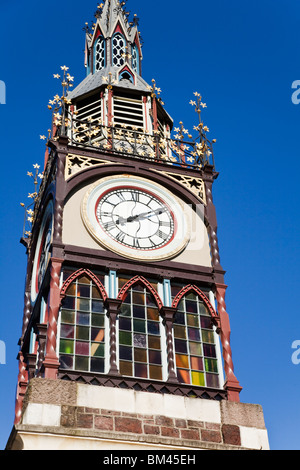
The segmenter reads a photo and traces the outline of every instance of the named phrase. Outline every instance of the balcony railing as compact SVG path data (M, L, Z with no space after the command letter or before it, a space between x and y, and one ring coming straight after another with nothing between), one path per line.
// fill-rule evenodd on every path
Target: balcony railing
M105 153L113 153L121 155L129 155L134 158L159 161L169 164L181 166L192 169L201 169L207 165L214 166L213 146L204 133L200 132L196 140L183 140L183 135L179 135L177 139L162 136L159 131L155 131L151 134L143 129L125 125L111 126L105 126L101 121L88 119L83 120L77 119L74 115L70 114L64 127L67 134L72 145L100 150ZM57 129L59 134L61 129Z

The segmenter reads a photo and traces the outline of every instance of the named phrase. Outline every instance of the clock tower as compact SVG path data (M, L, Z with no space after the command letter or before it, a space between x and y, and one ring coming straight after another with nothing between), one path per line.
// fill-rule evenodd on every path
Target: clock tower
M226 285L219 255L216 214L211 189L218 175L214 162L213 145L202 119L202 112L206 105L198 92L190 102L199 117L192 136L181 121L177 128L165 108L154 80L149 84L142 78L142 45L136 14L131 22L123 1L107 0L98 6L93 27L86 26L85 53L86 78L73 89L73 78L65 65L55 77L62 81L63 93L49 102L53 115L52 130L47 143L43 177L39 190L35 193L31 229L22 238L28 257L22 334L20 344L15 423L7 445L8 449L232 449L269 448L261 406L240 403L241 387L234 371L230 339L230 324L225 302Z

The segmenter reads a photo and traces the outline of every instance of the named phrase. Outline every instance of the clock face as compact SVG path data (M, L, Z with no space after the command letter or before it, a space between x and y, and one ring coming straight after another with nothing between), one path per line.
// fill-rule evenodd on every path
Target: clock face
M180 201L164 188L145 179L126 175L106 178L97 183L89 190L84 199L82 207L83 219L88 230L103 246L130 258L153 260L169 258L180 252L187 243L188 229Z
M33 266L31 285L31 299L33 303L35 301L41 287L48 264L50 257L50 250L52 241L53 217L53 205L52 200L48 205L44 214L37 242L35 256Z

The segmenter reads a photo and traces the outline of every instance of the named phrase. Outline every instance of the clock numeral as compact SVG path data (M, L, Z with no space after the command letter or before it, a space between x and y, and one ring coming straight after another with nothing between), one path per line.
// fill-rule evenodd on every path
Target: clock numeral
M115 226L115 222L113 221L108 222L103 224L104 229L109 231L113 229Z
M169 236L169 235L165 233L160 230L158 230L158 234L159 238L164 239L162 240L167 240Z
M137 237L133 238L133 247L136 248L140 248L140 246L139 241Z
M159 226L162 227L166 227L170 228L170 222L166 221L159 220Z
M119 192L116 192L116 194L123 203L125 200L126 200L123 193L121 191L117 191Z
M120 231L116 237L117 241L121 243L123 243L126 235L124 234L126 233L121 232Z
M138 192L132 192L131 195L133 201L135 202L139 202L140 200L140 193Z

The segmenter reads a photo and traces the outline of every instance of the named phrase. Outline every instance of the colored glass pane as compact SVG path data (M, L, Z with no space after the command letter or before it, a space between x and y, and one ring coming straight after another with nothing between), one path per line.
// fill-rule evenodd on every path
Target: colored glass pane
M187 325L192 327L196 327L199 328L199 317L197 315L193 315L189 314L187 316Z
M60 343L60 352L66 354L73 354L74 350L74 342L70 340L61 340Z
M121 375L128 376L132 376L132 362L121 361L121 359L119 365L120 373Z
M188 370L177 369L177 376L180 383L190 384L190 374Z
M104 308L103 303L102 301L94 300L92 300L92 312L97 313L102 313L104 312Z
M120 344L125 345L132 345L132 336L130 332L120 331L119 334L119 340Z
M161 356L160 351L149 350L149 363L154 364L161 364Z
M95 372L102 373L104 372L105 364L104 359L101 359L92 357L91 360L91 372Z
M154 349L160 349L161 347L160 338L156 336L150 336L149 334L148 339L148 344L149 348Z
M75 323L75 312L72 311L62 310L61 315L61 319L62 323L68 323L72 324Z
M60 355L60 368L65 369L73 369L73 356L65 355Z
M71 284L68 288L66 292L66 295L69 296L76 296L76 286L75 284Z
M146 378L148 377L148 373L147 366L146 364L136 363L135 362L134 369L135 373L135 377Z
M74 337L74 330L75 332L74 326L70 325L62 325L61 328L61 338L73 339Z
M189 357L187 355L177 354L176 355L176 363L177 367L182 368L190 369L189 368Z
M89 343L80 341L76 341L75 350L75 354L79 355L88 356L89 356Z
M77 297L82 297L89 298L90 296L90 286L84 285L77 284Z
M146 333L146 325L145 321L141 320L133 320L133 328L134 332Z
M96 314L92 313L91 324L93 326L104 327L105 321L105 316L103 315Z
M158 321L159 319L158 309L152 308L147 308L147 319L150 320L154 320Z
M162 369L163 368L151 365L149 367L149 374L151 379L158 380L162 380Z
M204 360L205 366L205 370L208 372L213 372L217 373L218 371L218 369L217 360L213 359L205 358Z
M206 379L208 388L209 387L215 388L219 388L220 384L219 383L219 379L218 375L214 374L212 374L206 373Z
M146 363L147 361L147 351L144 349L135 348L134 351L134 360L137 362L141 362Z
M100 344L96 343L92 343L91 346L91 356L94 357L101 357L103 358L105 354L105 347L103 343Z
M90 331L88 327L77 327L76 330L76 339L81 340L89 340L89 333Z
M89 358L85 357L75 356L75 368L76 370L87 371L89 370Z
M191 373L192 383L193 385L200 386L205 386L205 378L203 373L199 372L192 371Z
M204 356L209 357L216 358L216 350L214 345L210 344L204 344L203 347Z

